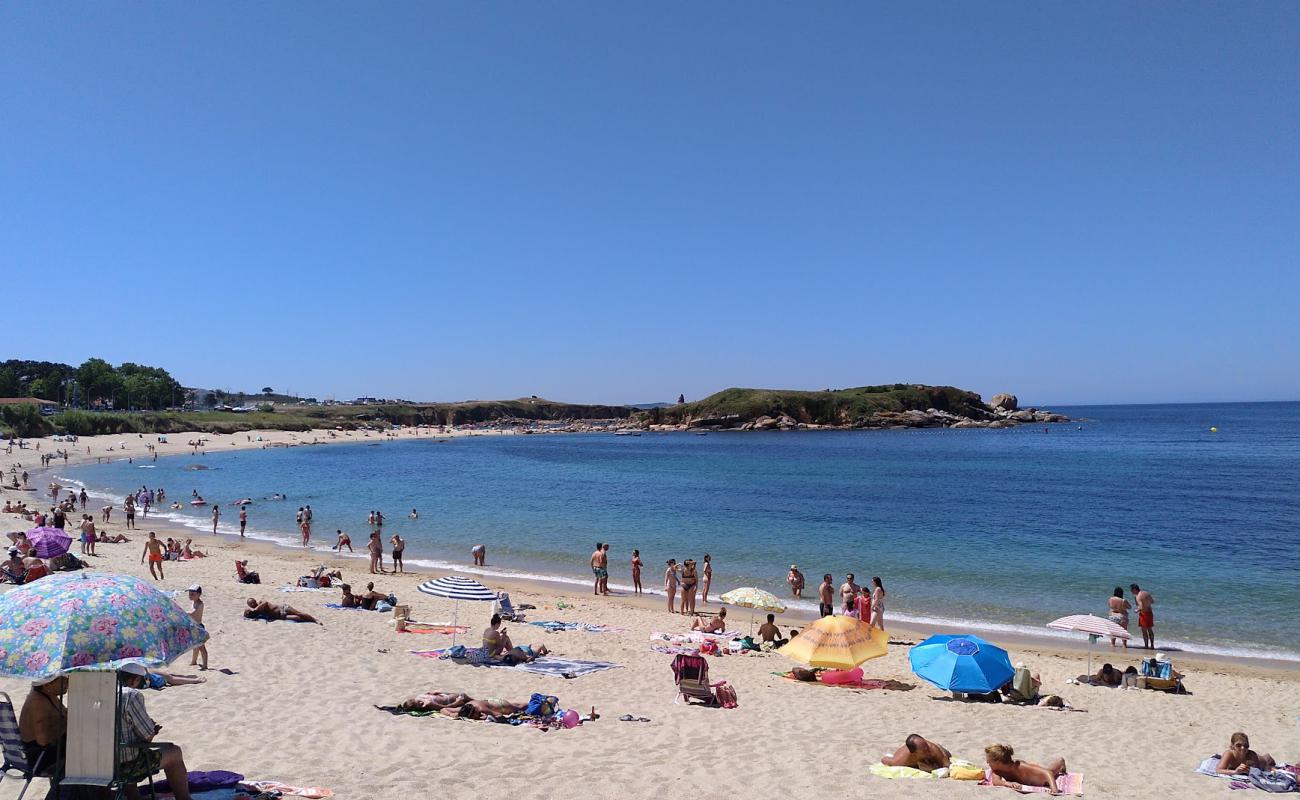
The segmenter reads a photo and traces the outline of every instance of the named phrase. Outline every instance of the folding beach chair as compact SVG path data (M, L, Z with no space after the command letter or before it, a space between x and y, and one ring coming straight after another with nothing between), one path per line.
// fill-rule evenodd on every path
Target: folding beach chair
M697 655L679 654L674 657L671 667L674 674L679 698L689 703L692 698L703 700L707 705L712 705L716 702L713 690L708 679L708 662L702 657Z
M499 592L494 603L493 613L498 614L503 620L515 622L523 621L524 615L516 611L507 592Z
M153 778L158 769L148 769L149 765L157 766L157 758L135 759L147 765L134 770L123 764L124 747L120 708L121 695L118 677L115 672L74 672L69 675L67 748L62 786L91 786L109 790L114 798L120 795L122 787L148 779L150 797L157 799ZM134 744L130 747L143 751L151 747L147 744Z
M18 724L12 703L8 695L0 692L0 746L3 750L3 767L0 771L0 782L11 771L19 772L26 780L16 800L22 800L33 778L37 776L48 777L57 768L57 764L45 764L39 758L36 764L28 764L21 740Z

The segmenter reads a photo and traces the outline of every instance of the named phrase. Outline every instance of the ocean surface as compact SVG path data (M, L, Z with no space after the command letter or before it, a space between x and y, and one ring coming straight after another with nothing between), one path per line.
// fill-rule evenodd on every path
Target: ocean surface
M218 436L205 456L174 456L143 464L111 463L57 471L100 495L119 499L130 488L165 486L170 499L188 502L192 489L223 506L222 532L237 532L236 498L250 497L250 536L297 543L293 514L301 504L314 508L314 544L328 549L341 527L362 551L372 508L385 512L384 538L397 531L407 539L406 563L466 570L471 545L486 543L489 567L482 572L590 581L588 557L596 541L611 541L611 586L627 587L631 549L641 550L646 589L661 589L664 561L712 554L715 592L755 584L786 598L785 571L794 562L806 573L809 595L827 571L838 584L850 570L861 584L881 575L889 594L888 617L952 628L1046 634L1045 622L1070 613L1104 614L1112 589L1138 582L1155 596L1158 643L1208 653L1300 660L1300 563L1300 403L1077 407L1057 409L1083 422L999 430L869 431L614 435L596 434L467 437L442 442L361 440L356 444L221 453ZM188 507L168 515L210 534L210 509Z

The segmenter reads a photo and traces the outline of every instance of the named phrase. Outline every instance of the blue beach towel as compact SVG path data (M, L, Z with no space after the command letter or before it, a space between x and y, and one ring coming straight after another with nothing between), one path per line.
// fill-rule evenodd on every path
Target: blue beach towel
M529 663L516 664L514 668L523 671L561 677L578 677L596 672L610 669L621 668L621 665L607 662L567 659L551 656L546 656Z

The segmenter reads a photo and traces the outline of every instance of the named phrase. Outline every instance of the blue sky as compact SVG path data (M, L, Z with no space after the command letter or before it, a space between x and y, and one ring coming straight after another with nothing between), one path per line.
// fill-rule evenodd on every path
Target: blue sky
M10 306L32 314L4 338L6 357L128 360L166 366L186 384L256 390L264 385L342 399L364 393L441 400L533 394L574 401L649 402L739 385L814 388L900 381L950 384L1047 403L1300 399L1300 18L1293 3L827 3L285 4L7 4L0 7L0 256Z

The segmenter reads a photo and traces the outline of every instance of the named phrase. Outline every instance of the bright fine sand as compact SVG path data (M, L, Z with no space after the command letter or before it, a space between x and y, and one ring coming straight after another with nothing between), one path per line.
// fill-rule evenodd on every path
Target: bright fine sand
M1019 757L1041 763L1058 755L1085 778L1086 797L1223 797L1232 793L1227 782L1192 773L1199 760L1223 750L1232 731L1248 731L1254 748L1272 753L1280 762L1300 760L1300 686L1296 672L1243 662L1193 661L1174 654L1192 696L1067 685L1065 679L1085 671L1084 653L1045 645L1003 644L1043 676L1044 687L1087 713L953 702L909 674L905 645L863 666L868 677L906 681L910 691L855 691L794 683L771 674L791 666L778 654L710 657L712 680L726 679L738 689L739 709L723 710L675 704L669 655L649 651L648 633L689 629L689 619L667 614L662 599L595 598L569 585L488 583L511 591L514 601L538 606L528 617L600 623L627 629L625 633L546 632L521 622L506 625L516 643L543 643L561 656L617 662L624 667L570 680L503 669L477 668L415 657L407 651L447 646L450 637L396 633L389 614L326 609L338 593L280 593L323 556L144 523L129 544L100 545L92 568L149 577L140 555L147 530L193 539L211 557L165 565L164 589L179 592L194 582L204 586L211 670L205 684L147 693L148 707L170 740L182 745L189 769L229 769L254 778L328 787L343 798L412 798L439 795L521 798L852 797L985 798L1011 792L951 780L889 781L869 775L868 766L915 731L948 747L956 756L982 764L984 745L1013 744ZM557 695L563 707L598 711L600 719L576 729L552 731L436 718L395 717L374 709L431 689L525 702L533 691ZM419 621L451 621L452 604L415 591L427 574L376 577L377 588L397 595ZM318 616L325 625L246 621L240 615L248 596L291 605ZM84 455L143 458L147 437L86 437L68 448ZM490 604L461 603L460 617L475 644L487 620ZM368 581L364 561L325 556L358 589ZM27 448L4 458L5 470L16 461L33 473L33 486L45 487L36 452ZM264 580L261 586L242 586L233 579L233 559L246 557ZM0 688L21 705L26 682L0 677ZM175 434L160 454L187 452L188 434ZM247 446L242 435L212 438L208 448ZM261 433L286 444L328 434ZM1101 647L1103 658L1123 667L1138 660ZM4 514L3 531L30 528L18 517ZM22 781L3 781L0 798L14 798ZM39 502L40 494L5 491L0 497ZM894 640L918 642L917 632L890 630ZM187 655L169 669L191 674ZM649 723L618 721L622 713L652 719ZM107 532L123 530L119 508ZM749 612L730 611L741 628ZM105 453L118 440L129 449ZM43 780L29 794L43 796ZM44 440L42 451L62 445Z

